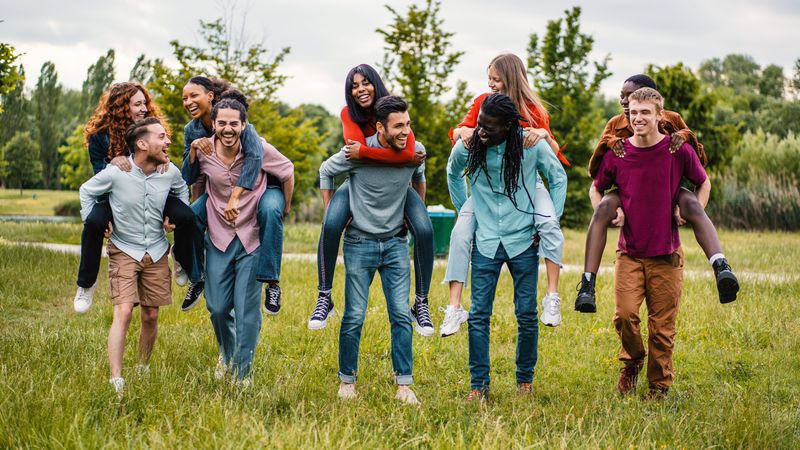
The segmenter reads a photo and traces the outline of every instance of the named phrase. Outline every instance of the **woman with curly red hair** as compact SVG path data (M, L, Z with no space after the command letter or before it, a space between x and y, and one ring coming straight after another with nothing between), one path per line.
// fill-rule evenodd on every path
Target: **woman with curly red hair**
M126 129L134 123L147 117L157 117L166 126L166 121L145 87L138 82L120 82L112 85L102 96L94 113L87 123L84 132L84 141L87 146L93 171L97 174L111 164L124 171L131 171L131 165L125 135ZM95 204L84 225L81 238L81 258L77 280L78 288L74 301L75 311L81 313L86 312L91 305L98 274L104 235L112 229L113 219L107 198ZM187 270L191 267L191 254L195 239L195 222L194 215L188 206L176 198L170 196L165 204L164 214L175 227L175 243L173 251L178 264ZM180 267L176 267L176 276L179 282L187 280Z

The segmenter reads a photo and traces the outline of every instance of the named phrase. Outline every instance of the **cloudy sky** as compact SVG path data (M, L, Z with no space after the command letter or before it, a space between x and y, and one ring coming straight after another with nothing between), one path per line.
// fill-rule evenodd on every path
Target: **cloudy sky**
M343 79L350 67L363 62L374 64L383 60L383 39L374 30L389 23L390 14L379 0L270 0L254 1L202 0L184 1L154 0L2 0L0 11L0 41L12 43L21 53L31 87L44 61L54 61L63 85L78 89L86 75L86 69L111 47L117 52L117 80L125 80L138 54L174 63L168 42L175 39L185 44L199 45L198 21L223 17L233 4L237 24L246 16L245 31L250 42L262 42L268 49L292 48L280 70L290 78L277 96L292 105L308 102L318 103L335 112L343 105ZM576 4L582 7L581 29L595 38L593 57L598 60L610 53L612 75L603 85L604 94L615 97L623 80L632 74L641 72L646 64L668 65L683 62L695 69L702 60L732 53L750 54L762 66L773 63L783 66L785 75L791 76L793 63L800 55L800 0L674 0L667 2L608 0L581 1L491 0L442 0L443 29L454 32L453 45L466 52L452 78L466 80L472 93L486 91L485 72L488 61L498 53L509 51L524 57L529 34L535 32L542 36L548 20L562 17L564 10ZM394 0L390 3L399 11L405 11L411 0Z

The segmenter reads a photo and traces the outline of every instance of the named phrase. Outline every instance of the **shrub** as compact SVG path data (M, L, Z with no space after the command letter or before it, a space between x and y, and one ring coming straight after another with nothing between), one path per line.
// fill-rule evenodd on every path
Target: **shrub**
M770 175L762 174L757 178L751 177L745 180L738 178L736 173L731 171L713 181L718 190L713 201L708 204L707 213L717 226L750 230L782 230L795 231L800 230L800 191L793 177L784 175Z
M57 216L73 216L80 217L81 204L79 199L74 199L63 202L59 204L54 207L54 214Z

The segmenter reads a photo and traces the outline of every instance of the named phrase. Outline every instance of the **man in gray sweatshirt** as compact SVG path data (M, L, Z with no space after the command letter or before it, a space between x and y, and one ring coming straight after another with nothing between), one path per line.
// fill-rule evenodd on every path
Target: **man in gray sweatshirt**
M415 185L424 185L424 165L414 166L369 165L346 159L344 149L327 160L320 166L320 185L325 203L330 200L335 176L348 173L350 186L349 196L352 219L344 238L344 255L346 272L345 305L339 336L339 377L341 381L338 394L341 399L351 399L356 397L355 385L361 332L368 304L369 289L376 270L380 274L391 327L391 351L392 363L398 388L396 398L406 404L419 404L416 396L409 387L412 383L412 321L408 306L410 287L410 265L406 233L403 225L404 209L409 183L413 181ZM407 103L399 97L388 96L377 100L375 105L377 134L367 139L367 146L389 148L399 152L404 149L411 131Z

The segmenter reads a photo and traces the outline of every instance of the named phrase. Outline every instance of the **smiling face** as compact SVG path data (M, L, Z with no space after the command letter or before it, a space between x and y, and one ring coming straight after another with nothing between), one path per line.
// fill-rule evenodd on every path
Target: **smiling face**
M351 88L351 94L358 105L367 110L373 106L375 99L375 87L364 75L357 73L353 76Z
M224 108L220 108L216 113L216 118L213 123L214 132L216 137L225 148L232 148L238 146L241 135L246 125L241 119L240 112L234 109Z
M146 98L144 94L141 90L137 90L135 94L131 98L129 102L130 112L131 118L133 122L143 119L147 116L148 111L146 103Z
M629 110L630 114L629 119L635 135L643 138L658 135L658 123L661 117L661 112L656 104L650 101L643 101L631 100L629 103Z
M411 129L409 112L404 112L394 112L389 115L385 123L378 121L376 124L377 130L389 146L398 152L406 148Z
M623 85L620 94L620 98L619 102L623 109L625 115L630 121L629 102L628 97L636 90L643 86L638 85L631 81L626 81Z
M156 123L147 126L147 133L142 136L137 142L137 149L135 153L137 157L140 153L144 154L146 161L158 165L169 163L168 149L171 142L167 132L161 124Z
M490 66L488 70L488 86L493 93L505 93L505 86L502 80L498 71L493 67L495 66Z
M212 91L208 91L202 86L197 84L189 83L183 88L183 106L194 120L210 114L212 107L212 102L214 95Z
M476 131L479 138L485 147L490 147L498 145L504 141L510 128L510 124L504 123L498 118L493 117L486 114L481 109L477 121L477 127Z

